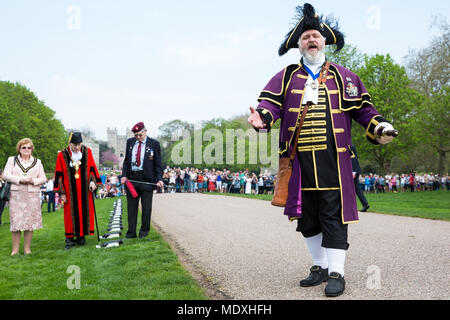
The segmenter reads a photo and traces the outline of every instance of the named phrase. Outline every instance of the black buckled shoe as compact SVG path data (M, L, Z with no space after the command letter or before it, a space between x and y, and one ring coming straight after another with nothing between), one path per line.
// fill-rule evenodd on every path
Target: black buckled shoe
M326 282L328 277L328 269L324 269L319 266L315 265L311 267L309 276L305 279L300 281L300 286L303 287L308 287L320 285L322 282Z
M77 245L78 245L82 246L86 244L86 240L85 237L78 237L76 240Z
M344 277L340 274L336 272L331 272L329 276L328 277L328 282L325 288L325 295L328 297L336 297L340 295L344 292L345 288L345 281Z
M142 238L146 238L148 235L148 231L147 233L143 232L145 233L139 233L139 238L141 239Z
M75 246L76 242L73 239L73 238L66 237L65 242L65 250L67 250L74 246Z
M369 205L367 204L368 205L364 205L362 209L361 208L360 212L367 212L368 208L369 210Z

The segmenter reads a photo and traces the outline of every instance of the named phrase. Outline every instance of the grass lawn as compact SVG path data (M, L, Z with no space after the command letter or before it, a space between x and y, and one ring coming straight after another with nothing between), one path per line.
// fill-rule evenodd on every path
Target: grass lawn
M48 214L44 203L43 208L43 229L34 231L31 249L32 255L23 256L23 237L19 256L10 257L11 247L11 233L9 229L9 210L5 207L0 228L0 300L27 299L45 300L74 299L106 300L113 299L183 300L196 299L207 299L203 289L199 288L188 272L180 264L168 245L153 228L147 239L127 239L120 247L96 249L97 236L87 236L87 245L74 247L69 250L64 250L64 237L63 210ZM96 205L100 235L105 234L115 199L109 198L96 201ZM122 197L124 232L127 224L126 200ZM72 287L77 284L76 277L79 273L79 289Z
M450 221L450 192L443 190L438 191L418 192L408 192L377 194L365 194L371 208L368 211L372 212L424 218L438 220L445 220Z
M367 194L366 197L370 206L369 212L389 214L440 220L450 221L450 191L442 190L438 191L393 193L390 192L382 194ZM234 194L220 194L220 195L244 197L264 200L268 201L272 201L272 195L256 195ZM359 209L363 207L358 201ZM213 195L219 195L216 193L207 193Z

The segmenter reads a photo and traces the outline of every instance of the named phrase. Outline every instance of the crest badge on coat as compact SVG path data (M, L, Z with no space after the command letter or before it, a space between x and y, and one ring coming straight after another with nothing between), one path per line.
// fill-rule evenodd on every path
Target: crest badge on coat
M154 158L154 152L152 148L150 148L146 150L148 151L146 152L150 151L150 154L148 158L149 160L153 160Z
M358 95L358 90L357 86L353 83L351 78L347 77L346 80L348 81L347 84L346 88L346 92L349 97L357 97Z

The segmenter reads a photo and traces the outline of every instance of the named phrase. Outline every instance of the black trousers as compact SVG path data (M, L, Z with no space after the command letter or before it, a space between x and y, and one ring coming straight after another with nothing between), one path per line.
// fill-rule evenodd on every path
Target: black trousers
M49 191L48 194L48 212L51 212L51 208L52 206L52 211L55 212L55 195L54 191Z
M360 201L363 206L367 206L368 204L368 202L364 194L359 185L359 174L355 177L354 181L355 189L356 194Z
M302 191L302 217L296 221L298 222L297 230L306 238L315 236L322 232L323 235L322 246L326 248L330 248L347 250L349 246L347 241L348 237L348 225L342 223L340 190L327 190L325 191Z
M129 192L127 192L127 206L128 224L127 237L136 237L136 233L138 212L139 200L141 200L142 208L141 227L139 233L139 237L145 237L149 233L150 229L152 206L153 188L148 185L139 183L133 182L133 185L138 195L136 198L133 198ZM143 173L132 173L129 180L144 181Z

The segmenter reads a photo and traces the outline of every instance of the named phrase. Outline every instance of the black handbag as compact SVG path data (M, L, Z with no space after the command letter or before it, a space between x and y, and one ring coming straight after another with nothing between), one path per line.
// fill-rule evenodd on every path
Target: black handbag
M11 183L5 181L3 184L1 189L0 190L0 200L7 201L9 201L10 197L10 195ZM14 159L14 167L17 160L17 156L15 156Z
M0 190L0 199L5 201L9 201L10 197L10 193L11 183L7 182L5 182Z

